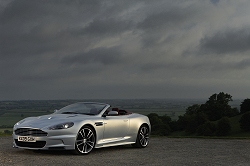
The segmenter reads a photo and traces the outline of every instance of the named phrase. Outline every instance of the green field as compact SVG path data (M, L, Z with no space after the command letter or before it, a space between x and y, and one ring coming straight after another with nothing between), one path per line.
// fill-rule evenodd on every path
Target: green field
M6 134L10 135L12 133L13 129L11 128L0 128L0 134L4 134L6 130L7 131L9 132L7 133Z
M0 115L0 135L6 135L6 134L3 133L7 130L7 131L11 132L7 134L8 135L12 133L12 129L14 125L14 124L23 119L27 117L36 116L38 116L52 113L53 112L43 111L32 110L20 109L12 109L14 110L10 110L6 111Z
M13 110L9 110L4 113L0 115L0 126L8 126L8 127L12 126L19 121L27 117L36 116L44 115L46 114L50 114L51 112L44 111L28 110L19 109L15 109Z

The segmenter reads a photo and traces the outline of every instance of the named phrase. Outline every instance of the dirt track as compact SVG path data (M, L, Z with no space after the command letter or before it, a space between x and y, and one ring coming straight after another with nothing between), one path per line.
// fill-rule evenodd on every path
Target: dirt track
M93 150L89 155L83 156L73 155L67 151L35 151L16 149L12 148L12 142L11 137L0 137L0 165L8 166L11 165L31 166L36 165L57 165L64 166L83 165L104 165L108 166L117 165L123 166L124 165L157 165L180 166L188 165L192 166L196 165L203 166L208 165L215 166L221 165L230 166L228 165L237 166L250 165L250 140L234 140L212 139L186 139L164 138L151 138L149 146L144 149L140 149L132 148L130 145L126 146L113 147Z

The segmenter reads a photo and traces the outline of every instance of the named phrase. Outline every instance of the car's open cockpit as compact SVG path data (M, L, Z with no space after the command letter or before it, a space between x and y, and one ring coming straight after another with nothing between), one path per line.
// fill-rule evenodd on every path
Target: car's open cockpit
M132 114L133 113L126 110L119 110L119 108L109 108L109 109L105 111L104 116L119 116Z

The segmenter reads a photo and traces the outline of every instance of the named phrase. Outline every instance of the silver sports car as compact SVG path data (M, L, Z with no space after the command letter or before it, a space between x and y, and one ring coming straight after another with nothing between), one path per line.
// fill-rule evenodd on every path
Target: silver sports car
M36 117L29 117L22 120L15 124L13 130L13 147L27 149L40 150L58 150L62 149L69 150L73 150L78 154L87 154L91 152L93 148L99 148L120 145L131 144L135 147L144 148L148 145L151 126L148 117L146 116L124 110L120 110L117 108L112 108L109 104L89 102L80 102L65 107L52 114Z

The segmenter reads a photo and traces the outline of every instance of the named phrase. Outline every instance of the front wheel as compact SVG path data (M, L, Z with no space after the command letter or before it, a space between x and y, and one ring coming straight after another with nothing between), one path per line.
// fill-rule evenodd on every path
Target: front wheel
M95 135L94 131L91 127L87 126L84 126L84 127L80 129L77 135L75 145L75 152L78 154L89 154L91 152L95 145Z
M149 139L149 130L148 126L144 125L142 125L139 129L137 136L136 143L132 144L132 146L139 148L144 148L148 145Z

